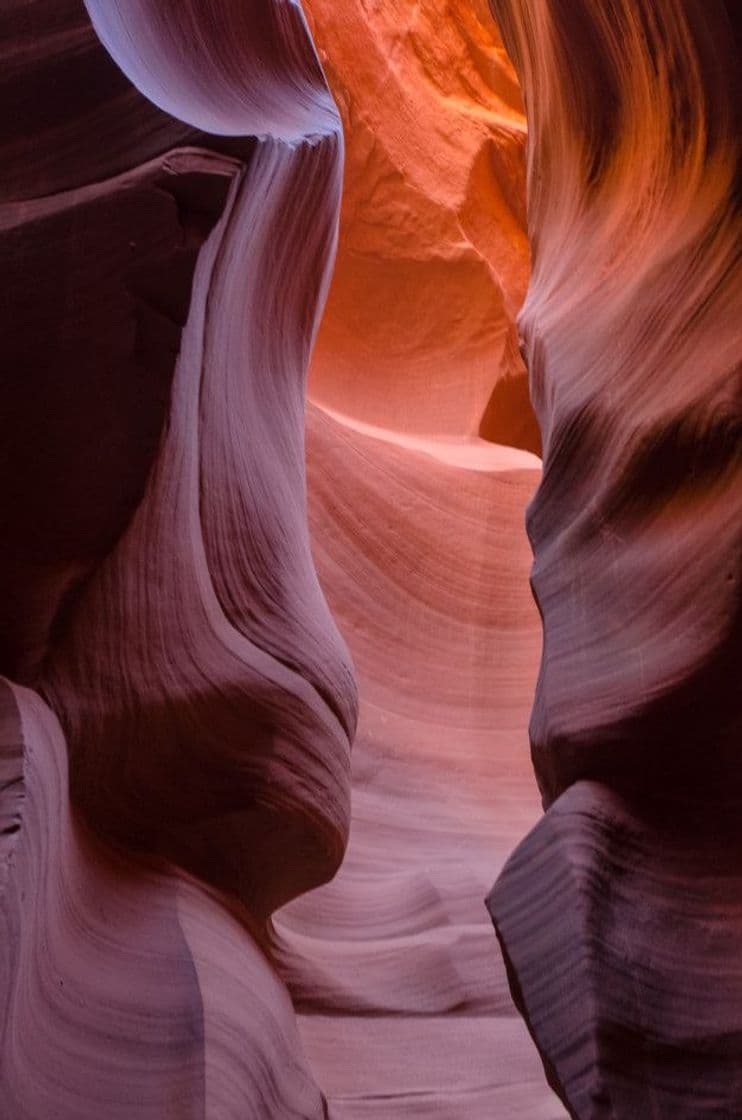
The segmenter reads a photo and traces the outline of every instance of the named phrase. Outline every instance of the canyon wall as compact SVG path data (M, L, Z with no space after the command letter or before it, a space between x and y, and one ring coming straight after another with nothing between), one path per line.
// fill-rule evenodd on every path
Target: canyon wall
M534 558L532 585L544 623L543 653L531 723L532 755L546 814L510 860L489 901L517 1000L542 1056L549 1079L574 1117L723 1117L742 1116L742 866L739 671L741 642L742 408L739 332L742 310L739 203L740 93L732 6L717 0L583 2L492 0L523 85L529 124L528 207L533 273L519 325L543 441L544 475L527 513Z
M529 762L527 728L540 650L540 621L528 587L529 551L523 524L526 505L539 479L539 440L514 326L530 272L525 227L525 119L516 77L486 3L328 3L312 0L305 5L319 54L344 123L346 163L336 268L310 368L307 437L310 530L320 579L352 653L359 684L360 718L352 758L353 810L348 854L334 883L294 902L275 917L275 950L295 1001L304 1045L337 1120L478 1120L483 1116L555 1120L565 1114L547 1086L524 1027L517 1017L483 903L493 874L540 812Z
M0 1114L4 1120L245 1120L430 1120L730 1117L742 1115L742 930L738 670L740 649L739 110L730 8L720 0L492 0L497 24L484 0L348 0L145 0L7 0L0 17L4 56L0 236L5 254L0 666ZM497 874L489 905L504 954L499 958L483 900Z
M308 0L305 5L322 62L344 124L347 156L335 277L313 356L310 384L311 398L328 411L374 426L413 435L464 438L478 433L490 440L539 452L539 434L528 399L527 378L517 344L515 321L528 281L528 249L525 226L525 117L516 78L485 0L429 0L405 6L390 0L371 5L358 0L339 5L328 0Z
M538 477L539 459L522 449L539 447L514 327L529 271L524 222L524 120L515 75L484 6L453 15L442 2L420 6L412 35L391 4L374 12L312 3L309 12L348 137L339 262L322 331L314 345L335 251L343 164L342 126L297 4L37 1L7 4L0 21L7 56L0 233L5 251L3 441L0 751L0 1112L7 1120L172 1118L407 1117L447 1120L497 1112L553 1120L562 1115L510 999L482 905L490 874L538 815L524 739L540 634L529 592L523 511ZM332 886L311 892L338 869L349 831L349 744L357 729L354 673L315 576L314 563L354 655L363 695L353 771L355 818L348 862ZM305 416L305 380L312 347L311 402Z
M2 600L0 614L2 765L0 1112L10 1120L158 1117L422 1117L439 1120L494 1113L553 1120L562 1115L511 1001L481 903L491 874L539 814L524 739L539 645L538 618L529 595L523 511L539 475L538 438L514 325L526 285L524 116L514 72L484 4L454 11L440 0L418 6L407 27L394 4L351 8L312 3L308 12L348 140L338 266L324 323L314 344L335 251L343 160L342 128L297 4L38 1L8 4L0 20L6 52L2 233L6 261ZM350 660L319 591L307 531L324 587L353 652L362 689L361 720L353 767L355 815L348 861L331 887L309 891L337 871L349 832L349 744L356 730L356 699ZM304 417L305 377L312 347L311 403Z
M303 384L334 255L342 169L342 132L297 4L187 3L39 0L5 5L0 20L8 56L0 234L8 267L2 312L9 341L3 391L2 653L0 915L0 1113L8 1120L327 1116L326 1104L306 1065L290 999L268 956L267 917L277 906L332 876L343 857L349 822L349 747L356 721L356 695L348 654L329 615L311 560L306 520Z

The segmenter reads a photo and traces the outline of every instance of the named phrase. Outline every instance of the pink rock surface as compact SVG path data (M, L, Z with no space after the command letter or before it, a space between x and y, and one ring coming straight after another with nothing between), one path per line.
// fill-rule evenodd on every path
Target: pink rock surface
M14 831L0 852L0 981L3 993L0 1077L2 1116L12 1120L109 1118L113 1120L249 1116L324 1117L324 1103L304 1063L290 998L249 933L239 911L233 917L226 902L160 861L138 860L102 844L78 820L67 797L67 758L61 725L33 691L2 683L0 694L2 737L0 750L5 800L7 767L22 754L22 773L14 784L19 804Z
M494 870L502 866L516 839L538 819L539 805L528 757L526 729L540 649L540 622L528 588L529 549L523 526L523 510L539 478L539 462L529 454L483 443L462 464L446 442L429 440L425 448L407 446L389 433L360 431L311 406L307 416L310 525L317 567L335 616L352 649L361 697L359 728L353 754L353 814L348 854L334 882L294 902L275 916L276 951L296 1004L306 1052L338 1120L402 1118L458 1120L498 1117L558 1120L565 1114L545 1083L535 1052L514 1010L483 902Z
M0 227L16 279L4 309L13 359L5 404L12 481L4 493L2 671L32 686L2 685L2 805L0 1113L4 1120L86 1120L95 1117L323 1117L327 1107L305 1064L290 998L265 953L265 920L273 908L333 875L345 850L349 809L349 746L356 720L356 694L347 652L330 617L314 571L306 525L303 415L305 374L334 255L342 162L342 131L297 5L88 4L87 10L101 40L135 85L125 80L97 38L80 3L10 4L3 28L17 48L12 76L26 120L9 141L18 161L6 176Z
M484 8L435 42L439 9L429 4L416 36L437 51L408 102L369 99L370 125L350 124L344 260L372 214L367 246L383 260L387 220L361 188L365 146L402 170L390 202L401 240L389 268L360 275L377 293L366 344L390 341L385 381L360 380L347 418L310 408L308 454L313 551L362 675L365 708L355 767L357 813L350 861L337 883L268 919L273 911L336 871L348 837L349 747L357 705L350 663L319 589L307 536L303 383L334 256L343 153L340 126L297 5L124 3L13 4L5 29L18 50L8 85L19 107L0 216L11 262L16 374L9 387L8 526L1 668L11 677L2 718L3 958L2 1102L10 1120L134 1117L322 1117L326 1090L334 1116L475 1117L493 1111L552 1120L561 1114L509 997L481 903L493 868L538 814L523 737L535 670L539 623L527 589L523 509L539 472L536 457L478 439L534 432L513 325L528 275L522 197L524 120L512 71ZM358 294L341 269L314 380L319 396L342 381L343 356L332 339ZM356 26L383 40L397 19L392 9L350 25L314 6L334 57L349 83ZM468 101L437 85L453 60L478 86ZM425 108L427 153L405 161L404 131ZM405 344L399 292L428 308ZM435 365L437 400L420 378Z
M493 0L503 39L482 0L349 3L236 0L8 0L0 17L4 43L0 242L5 252L0 680L0 1120L485 1120L599 1119L731 1120L742 1115L742 913L738 686L740 473L738 107L729 5L698 0ZM516 68L528 108L530 287L524 187L526 129ZM516 331L517 316L544 448L544 474ZM503 951L500 959L482 900L497 874L489 904Z

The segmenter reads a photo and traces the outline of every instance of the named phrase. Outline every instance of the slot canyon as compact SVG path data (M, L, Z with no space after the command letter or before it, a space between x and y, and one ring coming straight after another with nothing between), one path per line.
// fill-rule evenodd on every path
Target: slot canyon
M742 329L740 8L726 0L0 0L3 106L0 230L4 267L0 601L0 1120L742 1120Z

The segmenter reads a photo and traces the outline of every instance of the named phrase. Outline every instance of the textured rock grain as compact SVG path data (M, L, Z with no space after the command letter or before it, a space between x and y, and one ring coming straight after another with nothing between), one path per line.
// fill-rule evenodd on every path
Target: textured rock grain
M742 1115L742 1003L739 998L742 769L738 760L742 731L738 685L741 638L742 391L739 340L742 300L739 203L739 99L732 6L715 1L528 4L527 0L494 0L493 6L522 79L529 120L529 213L534 272L519 323L544 445L544 477L529 509L528 528L534 551L533 587L544 621L544 647L531 726L533 759L548 815L516 853L489 901L512 971L513 988L555 1085L575 1117L730 1117Z
M459 437L480 433L487 439L539 451L539 436L528 399L525 371L517 347L515 321L528 279L528 249L525 228L525 123L518 84L484 0L455 3L439 0L403 5L391 0L371 5L357 0L339 5L329 0L308 0L306 7L331 88L340 108L347 140L346 171L336 272L311 368L311 393L315 402L355 420L406 433Z
M3 487L1 669L30 687L3 683L0 699L0 1111L4 1120L274 1117L321 1120L327 1107L306 1066L290 999L265 952L265 920L273 908L333 875L342 857L349 824L349 743L357 719L355 689L347 653L329 614L312 565L306 525L303 414L306 369L334 254L342 168L342 130L297 4L99 2L14 3L0 17L13 60L2 80L12 89L20 119L6 118L0 232L12 275L2 308L9 346L3 420L9 484Z
M528 761L527 722L538 663L539 618L528 589L529 550L523 526L524 508L539 478L539 462L528 453L484 443L467 448L437 440L410 446L389 432L360 430L310 406L307 421L310 527L318 570L333 611L354 655L361 700L359 729L353 756L353 816L348 854L335 882L294 902L275 916L277 954L299 1012L305 1048L337 1120L480 1120L481 1116L557 1120L565 1114L546 1084L526 1032L515 1014L483 904L493 866L501 866L516 839L538 819L539 804Z

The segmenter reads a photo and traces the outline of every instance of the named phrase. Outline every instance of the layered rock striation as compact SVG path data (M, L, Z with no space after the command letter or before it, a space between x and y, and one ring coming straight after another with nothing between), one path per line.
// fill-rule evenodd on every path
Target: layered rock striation
M544 645L531 726L532 755L547 815L516 852L498 882L489 903L511 974L511 986L544 1060L549 1078L574 1117L730 1117L742 1115L742 880L739 660L741 641L742 390L739 345L742 287L739 247L739 96L732 7L722 2L529 3L525 0L494 0L493 6L523 85L529 121L529 220L534 270L519 325L544 446L544 475L527 514L534 555L532 586L543 618Z
M440 3L420 7L415 28L402 28L393 5L373 13L311 4L311 16L350 140L340 264L312 375L308 452L312 545L328 595L355 652L365 697L354 779L357 811L350 862L335 885L290 904L337 870L348 834L350 744L357 707L349 660L319 590L307 534L303 385L335 250L343 157L342 129L297 4L36 1L10 4L0 19L8 56L0 231L9 272L3 309L9 372L4 385L3 600L0 606L0 923L0 1112L10 1120L165 1117L305 1117L474 1117L491 1110L555 1120L561 1109L545 1085L492 950L480 902L491 870L537 815L522 737L536 665L539 625L527 592L522 510L539 474L537 458L486 441L538 446L513 326L528 274L523 202L524 119L514 74L484 7L454 18Z
M194 1117L322 1117L327 1108L306 1067L289 998L265 952L265 923L272 909L334 874L346 845L349 810L349 746L356 720L355 688L347 652L330 617L312 565L306 523L303 415L305 375L334 253L342 169L342 132L298 4L75 2L6 4L1 28L12 57L4 76L19 113L6 119L0 234L12 274L2 310L10 349L3 404L7 486L3 488L2 698L0 900L0 1100L7 1120Z
M603 1118L742 1117L742 935L738 667L740 648L739 122L731 8L721 0L493 0L503 39L483 1L306 3L318 53L296 0L9 0L0 17L5 52L0 227L5 262L0 655L0 1113L4 1120L335 1119ZM353 671L315 570L356 661L361 696L350 830L350 744L358 715ZM527 585L528 549L522 525L526 503L543 637ZM502 869L489 903L505 959L497 960L481 897ZM535 685L531 746L545 816L527 759L526 722ZM517 70L529 118L527 223L525 119ZM524 355L541 436L527 400Z
M384 430L363 431L311 404L306 417L310 528L318 571L332 609L352 651L359 685L360 715L352 762L353 810L348 852L335 881L296 900L274 917L274 949L292 993L307 1054L337 1120L476 1120L489 1116L528 1120L561 1120L565 1113L544 1079L537 1056L513 1005L483 902L494 867L502 867L516 840L538 820L539 804L528 756L527 723L538 666L541 625L528 587L529 549L523 523L525 506L539 480L539 461L528 453L483 442L476 449L433 440L411 446Z

